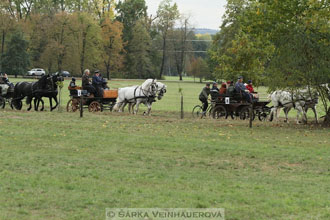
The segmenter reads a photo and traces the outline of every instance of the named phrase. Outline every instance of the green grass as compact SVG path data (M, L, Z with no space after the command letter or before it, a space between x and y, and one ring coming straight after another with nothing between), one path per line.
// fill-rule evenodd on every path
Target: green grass
M194 208L209 207L225 208L226 219L330 219L330 168L329 129L313 125L301 125L278 123L260 122L254 121L254 129L249 129L246 121L232 120L192 119L189 113L192 106L198 102L197 97L203 84L181 83L184 92L186 116L184 120L179 120L179 104L178 83L166 82L169 89L163 100L154 103L152 117L107 112L97 113L84 112L84 118L80 118L78 113L55 112L13 111L8 108L0 111L0 219L105 219L105 208L120 207L190 207ZM112 81L110 87L119 87L127 85L141 84L141 81ZM64 89L62 95L65 103L68 99L68 90ZM266 88L260 88L260 92L265 93Z

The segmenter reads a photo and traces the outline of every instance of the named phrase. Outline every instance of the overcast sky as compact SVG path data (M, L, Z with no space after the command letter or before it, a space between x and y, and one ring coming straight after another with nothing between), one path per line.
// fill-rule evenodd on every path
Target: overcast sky
M222 17L225 11L225 6L227 2L226 0L172 0L172 2L176 2L178 6L180 13L188 14L191 15L191 19L192 25L196 28L202 28L219 29L220 24L221 26ZM145 0L148 7L148 13L155 15L159 4L162 0Z

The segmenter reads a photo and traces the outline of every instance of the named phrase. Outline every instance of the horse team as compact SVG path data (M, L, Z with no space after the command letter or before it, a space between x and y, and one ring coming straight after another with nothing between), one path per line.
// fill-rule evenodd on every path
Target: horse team
M44 110L44 102L41 98L45 97L49 98L51 112L58 106L57 94L58 96L58 83L64 80L62 76L56 75L44 75L36 82L20 82L15 85L12 100L12 106L19 110L22 108L22 100L26 97L26 104L29 105L28 110L32 109L32 101L34 98L34 108L37 112L41 101L42 104L41 111ZM317 103L318 105L318 93L309 88L305 88L293 92L283 91L282 90L276 91L269 95L269 97L274 105L271 110L270 116L270 120L278 120L280 109L283 108L285 115L285 121L288 122L288 113L293 108L297 110L297 117L296 119L297 123L301 122L299 119L301 115L303 122L307 122L306 113L310 107L314 113L316 122L318 122L318 118L316 108ZM140 87L139 85L121 88L118 89L118 96L113 110L121 112L128 103L129 112L136 114L138 113L140 103L146 105L148 110L145 114L150 115L152 104L156 99L161 100L167 89L166 85L154 79L147 79ZM55 106L52 105L52 98L55 102ZM325 86L329 90L328 85Z

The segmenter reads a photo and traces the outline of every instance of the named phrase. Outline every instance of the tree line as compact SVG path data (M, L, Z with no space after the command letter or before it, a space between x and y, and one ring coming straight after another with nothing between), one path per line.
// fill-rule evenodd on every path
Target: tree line
M6 72L17 75L24 75L28 69L36 67L43 68L49 73L66 70L75 76L81 76L84 69L99 69L105 77L136 78L162 78L165 73L177 74L181 80L183 74L192 73L194 76L204 78L200 73L196 74L192 67L196 60L206 63L204 54L187 53L189 51L206 50L208 46L203 41L191 42L211 36L196 36L190 23L190 18L180 13L176 3L171 0L164 0L160 2L156 15L148 15L145 0L120 0L116 2L112 0L7 0L0 2L0 40L1 44L0 53L0 72ZM204 74L209 74L210 70L206 69Z

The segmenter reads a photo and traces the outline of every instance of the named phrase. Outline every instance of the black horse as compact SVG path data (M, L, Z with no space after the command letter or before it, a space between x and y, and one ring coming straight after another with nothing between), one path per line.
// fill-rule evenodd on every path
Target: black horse
M36 111L38 110L40 102L42 103L42 108L39 110L42 111L44 110L44 102L42 99L42 97L48 97L49 99L50 105L50 109L51 111L55 109L58 105L57 94L58 96L58 87L57 82L64 81L64 79L62 76L58 75L52 75L47 77L46 84L47 84L45 88L41 90L37 90L34 95L36 97L35 98L34 102ZM54 99L56 104L55 105L53 108L52 98L53 99Z
M21 111L22 105L18 104L26 97L26 102L29 106L27 110L29 111L32 107L32 101L36 96L37 92L46 89L47 85L47 77L49 77L45 75L40 78L37 82L20 82L15 85L14 89L14 93L12 103L15 108ZM35 110L37 110L36 105L35 106Z

